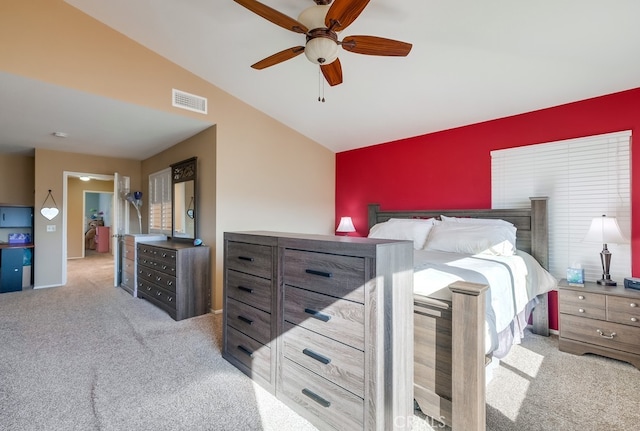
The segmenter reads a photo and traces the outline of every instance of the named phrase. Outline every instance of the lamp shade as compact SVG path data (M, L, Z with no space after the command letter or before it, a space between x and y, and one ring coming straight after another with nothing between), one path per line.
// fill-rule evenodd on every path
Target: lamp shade
M310 40L306 43L305 51L304 52L307 58L313 63L327 65L336 60L338 56L338 46L335 41L324 37L317 37Z
M336 230L336 232L344 232L346 233L351 232L355 232L356 230L352 221L351 217L341 217L341 218L340 222Z
M605 244L618 244L627 243L628 241L623 235L615 217L608 217L604 215L601 217L597 217L592 220L590 227L584 239L585 242L595 242Z

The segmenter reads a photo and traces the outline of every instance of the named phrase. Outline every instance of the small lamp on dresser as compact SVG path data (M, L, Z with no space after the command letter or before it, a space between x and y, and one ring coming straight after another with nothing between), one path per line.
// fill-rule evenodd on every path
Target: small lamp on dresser
M341 217L340 223L339 224L335 232L342 233L346 236L347 235L351 232L355 232L356 230L352 221L351 217Z
M608 217L604 215L601 217L597 217L592 220L591 225L584 239L585 242L597 242L603 244L603 249L600 254L603 274L602 279L597 280L597 284L607 286L615 286L617 283L611 279L609 272L610 268L611 254L607 247L607 244L621 244L629 242L623 235L615 217Z

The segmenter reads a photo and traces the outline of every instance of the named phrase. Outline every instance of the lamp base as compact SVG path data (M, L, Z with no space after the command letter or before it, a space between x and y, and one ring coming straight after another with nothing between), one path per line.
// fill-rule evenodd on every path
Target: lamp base
M616 286L617 284L616 282L610 279L601 279L596 282L598 285L609 286Z

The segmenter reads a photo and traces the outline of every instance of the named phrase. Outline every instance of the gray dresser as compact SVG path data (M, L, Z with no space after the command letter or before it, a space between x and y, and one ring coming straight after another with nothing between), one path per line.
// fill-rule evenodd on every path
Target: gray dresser
M263 232L225 233L225 259L223 356L320 429L341 430L378 430L409 429L413 411L413 248L411 242L362 238Z
M137 243L137 297L147 300L165 311L175 320L180 320L204 314L209 312L211 304L210 273L210 248L206 246L194 246L190 243L173 241L155 241Z

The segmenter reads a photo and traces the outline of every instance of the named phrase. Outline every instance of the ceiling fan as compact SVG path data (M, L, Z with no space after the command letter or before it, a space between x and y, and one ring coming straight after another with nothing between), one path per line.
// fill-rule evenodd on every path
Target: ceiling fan
M318 64L327 82L333 87L343 82L341 65L338 56L338 45L348 51L361 54L383 56L407 56L412 48L412 44L400 41L373 36L364 36L360 35L344 37L342 41L338 40L337 33L345 29L358 17L371 0L312 0L317 4L302 11L297 20L255 0L234 0L234 1L260 16L283 28L306 36L306 46L298 46L287 49L270 56L250 66L260 70L283 62L304 53L312 63Z

